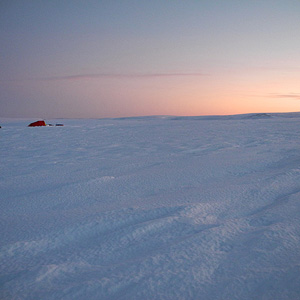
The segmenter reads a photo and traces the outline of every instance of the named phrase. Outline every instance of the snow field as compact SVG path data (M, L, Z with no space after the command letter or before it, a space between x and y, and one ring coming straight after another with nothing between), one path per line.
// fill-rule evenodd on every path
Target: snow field
M300 157L299 152L300 116L296 114L273 114L224 117L152 117L124 119L80 120L63 120L64 127L27 128L27 121L2 121L1 138L0 222L1 226L0 251L0 298L7 299L265 299L300 299Z

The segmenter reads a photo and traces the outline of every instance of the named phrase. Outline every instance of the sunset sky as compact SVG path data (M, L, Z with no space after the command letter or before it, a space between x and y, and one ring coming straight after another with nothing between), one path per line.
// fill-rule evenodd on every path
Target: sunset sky
M73 118L117 117L145 115L211 115L262 112L283 112L300 111L300 0L294 0L201 0L196 1L160 0L55 1L31 1L5 0L0 2L0 117Z

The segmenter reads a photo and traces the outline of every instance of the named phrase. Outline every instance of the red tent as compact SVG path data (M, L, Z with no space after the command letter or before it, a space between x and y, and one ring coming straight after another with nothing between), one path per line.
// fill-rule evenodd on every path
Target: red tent
M43 126L47 126L46 125L45 121L41 120L39 121L37 121L30 124L29 123L28 127Z

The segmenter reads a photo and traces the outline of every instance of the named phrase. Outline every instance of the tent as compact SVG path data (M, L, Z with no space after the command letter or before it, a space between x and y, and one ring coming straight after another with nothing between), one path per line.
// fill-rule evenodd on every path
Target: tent
M45 121L41 120L38 121L34 122L28 125L28 127L45 126L46 126L46 125Z

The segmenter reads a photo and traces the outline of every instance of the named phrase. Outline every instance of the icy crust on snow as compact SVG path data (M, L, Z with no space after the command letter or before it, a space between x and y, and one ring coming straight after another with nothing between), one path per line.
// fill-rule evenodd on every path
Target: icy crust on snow
M28 128L25 120L1 120L0 192L0 299L9 299L226 299L300 299L300 114L288 114L248 115L216 117L156 117L90 120L60 120L64 127Z

